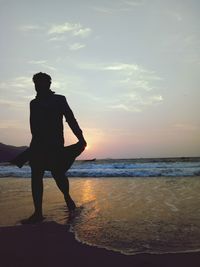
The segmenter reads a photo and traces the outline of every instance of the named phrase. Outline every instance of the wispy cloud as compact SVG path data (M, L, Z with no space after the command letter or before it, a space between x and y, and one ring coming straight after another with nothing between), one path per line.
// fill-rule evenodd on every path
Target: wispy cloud
M90 35L92 31L91 29L87 27L83 27L80 23L74 23L66 22L63 24L55 25L51 26L49 30L48 29L48 34L51 35L61 35L65 33L70 33L74 36L78 36L83 38L88 36Z
M33 60L29 61L30 64L34 64L38 65L42 64L46 64L46 60Z
M72 23L66 22L67 23L56 25L54 25L49 29L48 34L62 34L66 32L74 32L80 29L81 27L81 25L76 23Z
M26 88L26 87L31 85L31 78L29 77L24 76L20 76L18 77L17 77L13 79L8 81L4 81L0 83L0 88L2 88L2 89L6 87L8 88L13 87L22 88Z
M21 76L16 78L15 78L13 82L11 84L13 87L26 88L32 84L31 78L29 77Z
M108 84L108 88L112 89L115 95L114 98L107 102L107 106L112 109L116 109L133 112L140 112L148 107L156 105L162 103L164 99L160 91L160 82L163 80L153 71L147 69L140 65L136 64L132 64L120 62L119 63L105 64L85 64L80 66L83 68L90 69L96 71L109 72L110 74L107 82Z
M13 97L17 97L22 94L24 95L25 91L26 92L25 96L29 95L27 93L27 89L31 88L33 86L31 77L22 76L18 76L9 80L2 81L0 84L1 93L2 95L2 99L8 99L6 98L12 99ZM16 88L16 92L15 90Z
M125 71L128 72L126 71L133 73L131 72L146 73L152 74L155 72L146 69L140 65L136 64L134 64L117 62L115 63L105 65L102 69L105 70L121 71Z
M28 62L29 64L36 65L40 66L41 68L45 70L45 69L53 71L57 70L56 69L56 68L50 65L47 60L32 60Z
M135 90L138 89L142 89L146 91L150 91L154 89L156 87L153 85L155 81L158 81L162 79L153 71L148 70L143 67L136 64L118 63L113 63L113 64L106 66L101 69L114 72L117 74L116 82L118 86L120 84L122 85L134 88Z
M74 44L69 45L69 49L73 51L79 50L85 47L85 44L78 43L74 43Z
M151 95L141 94L138 92L134 93L131 93L119 95L115 100L115 104L111 104L108 108L122 110L129 112L134 112L138 113L143 111L149 107L157 105L163 102L163 97L160 95Z
M113 9L106 7L94 6L90 8L93 9L93 10L98 12L101 13L108 14L112 14L113 13Z
M125 111L129 111L140 112L141 110L135 107L132 107L130 110L130 107L128 105L124 104L113 104L115 105L110 105L110 108L115 109L124 110Z
M28 25L23 25L19 26L19 30L26 32L31 31L39 30L43 29L41 26L37 25L30 24Z
M74 37L75 36L79 36L83 38L88 37L90 34L92 30L89 28L81 28L78 30L73 32Z
M93 6L90 8L97 12L107 15L110 15L117 12L124 11L129 11L133 9L144 5L144 0L125 0L127 1L123 0L121 1L117 1L110 4L110 6L108 1L106 6Z
M136 64L121 64L113 64L104 68L105 70L114 71L118 73L119 78L116 78L115 85L117 87L121 87L122 91L118 96L117 104L109 106L112 108L116 108L128 111L135 112L140 112L148 107L153 106L159 104L163 102L163 96L159 93L160 89L157 85L158 82L162 80L154 71L148 70L143 67Z
M56 24L49 26L45 25L41 26L32 24L22 25L17 28L21 31L22 31L26 32L39 30L43 30L47 32L47 33L50 37L49 41L61 41L65 40L64 35L65 34L67 33L70 34L75 37L85 38L89 36L92 32L92 30L91 28L82 26L80 23L76 23L66 22L62 24Z
M62 36L58 35L60 36L54 36L49 39L49 41L55 42L59 42L65 40L65 38L66 37Z
M108 71L112 73L112 77L114 77L114 80L115 86L123 86L136 89L142 89L146 91L150 91L154 89L155 88L154 84L157 82L162 80L162 78L157 75L154 71L148 70L140 65L136 64L125 63L117 62L119 63L105 64L79 64L80 68L82 68L101 71Z
M121 71L138 71L139 69L138 65L134 64L118 63L114 63L114 64L103 67L103 70L111 70L116 71L114 70Z
M8 109L13 109L11 110L16 109L20 109L24 108L24 104L21 102L11 100L5 99L1 99L0 102L1 107L5 107L8 111Z
M122 4L124 4L130 7L136 7L144 5L144 0L128 0L130 1L127 0L125 1L123 1Z

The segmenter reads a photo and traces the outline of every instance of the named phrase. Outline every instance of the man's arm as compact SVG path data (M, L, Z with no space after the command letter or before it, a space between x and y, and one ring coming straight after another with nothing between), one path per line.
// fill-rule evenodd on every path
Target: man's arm
M38 128L35 111L33 99L30 103L30 115L29 119L30 123L30 128L32 136L33 136L37 133L38 129Z
M63 97L63 113L65 117L66 121L69 125L72 131L77 138L82 144L84 146L88 145L87 144L83 136L82 130L81 129L76 119L75 118L73 113L67 102L65 97Z

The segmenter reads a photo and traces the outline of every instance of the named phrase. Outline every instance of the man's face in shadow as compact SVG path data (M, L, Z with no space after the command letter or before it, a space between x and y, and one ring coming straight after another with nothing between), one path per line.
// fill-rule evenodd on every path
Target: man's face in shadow
M41 80L37 80L35 83L35 89L37 93L43 93L47 92L50 88L51 82L50 82L45 79L39 79Z

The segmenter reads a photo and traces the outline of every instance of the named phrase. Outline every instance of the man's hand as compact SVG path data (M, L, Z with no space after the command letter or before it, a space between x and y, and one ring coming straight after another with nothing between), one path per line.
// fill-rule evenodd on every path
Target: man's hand
M80 144L85 148L87 145L87 144L84 138L80 138L82 139L79 139Z

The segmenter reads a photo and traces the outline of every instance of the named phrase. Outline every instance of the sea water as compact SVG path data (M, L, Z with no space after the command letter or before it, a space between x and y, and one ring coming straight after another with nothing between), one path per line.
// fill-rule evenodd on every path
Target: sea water
M72 175L76 173L82 173L82 177L70 178L70 192L79 207L72 220L69 220L69 215L65 207L62 195L57 189L53 179L44 179L44 213L48 221L52 220L62 224L68 225L79 241L94 246L102 247L126 254L147 253L161 253L195 251L200 250L200 163L198 159L186 161L182 159L176 160L160 160L143 161L121 160L116 161L112 160L92 162L77 162L71 170ZM23 175L18 175L18 178L0 178L0 210L1 214L0 225L14 225L23 217L30 215L30 209L32 205L30 179L20 177L28 177L28 166L22 169ZM3 165L0 171L2 177L6 167L16 177L16 173L11 166ZM85 177L91 173L94 177Z
M190 176L200 176L200 158L177 158L137 159L112 159L89 161L79 160L75 161L75 162L71 168L66 174L70 177L158 177L162 176L167 177ZM20 169L17 167L9 164L1 163L0 166L0 177L31 177L31 172L30 167L27 165ZM46 172L45 175L47 177L51 177L50 172Z

